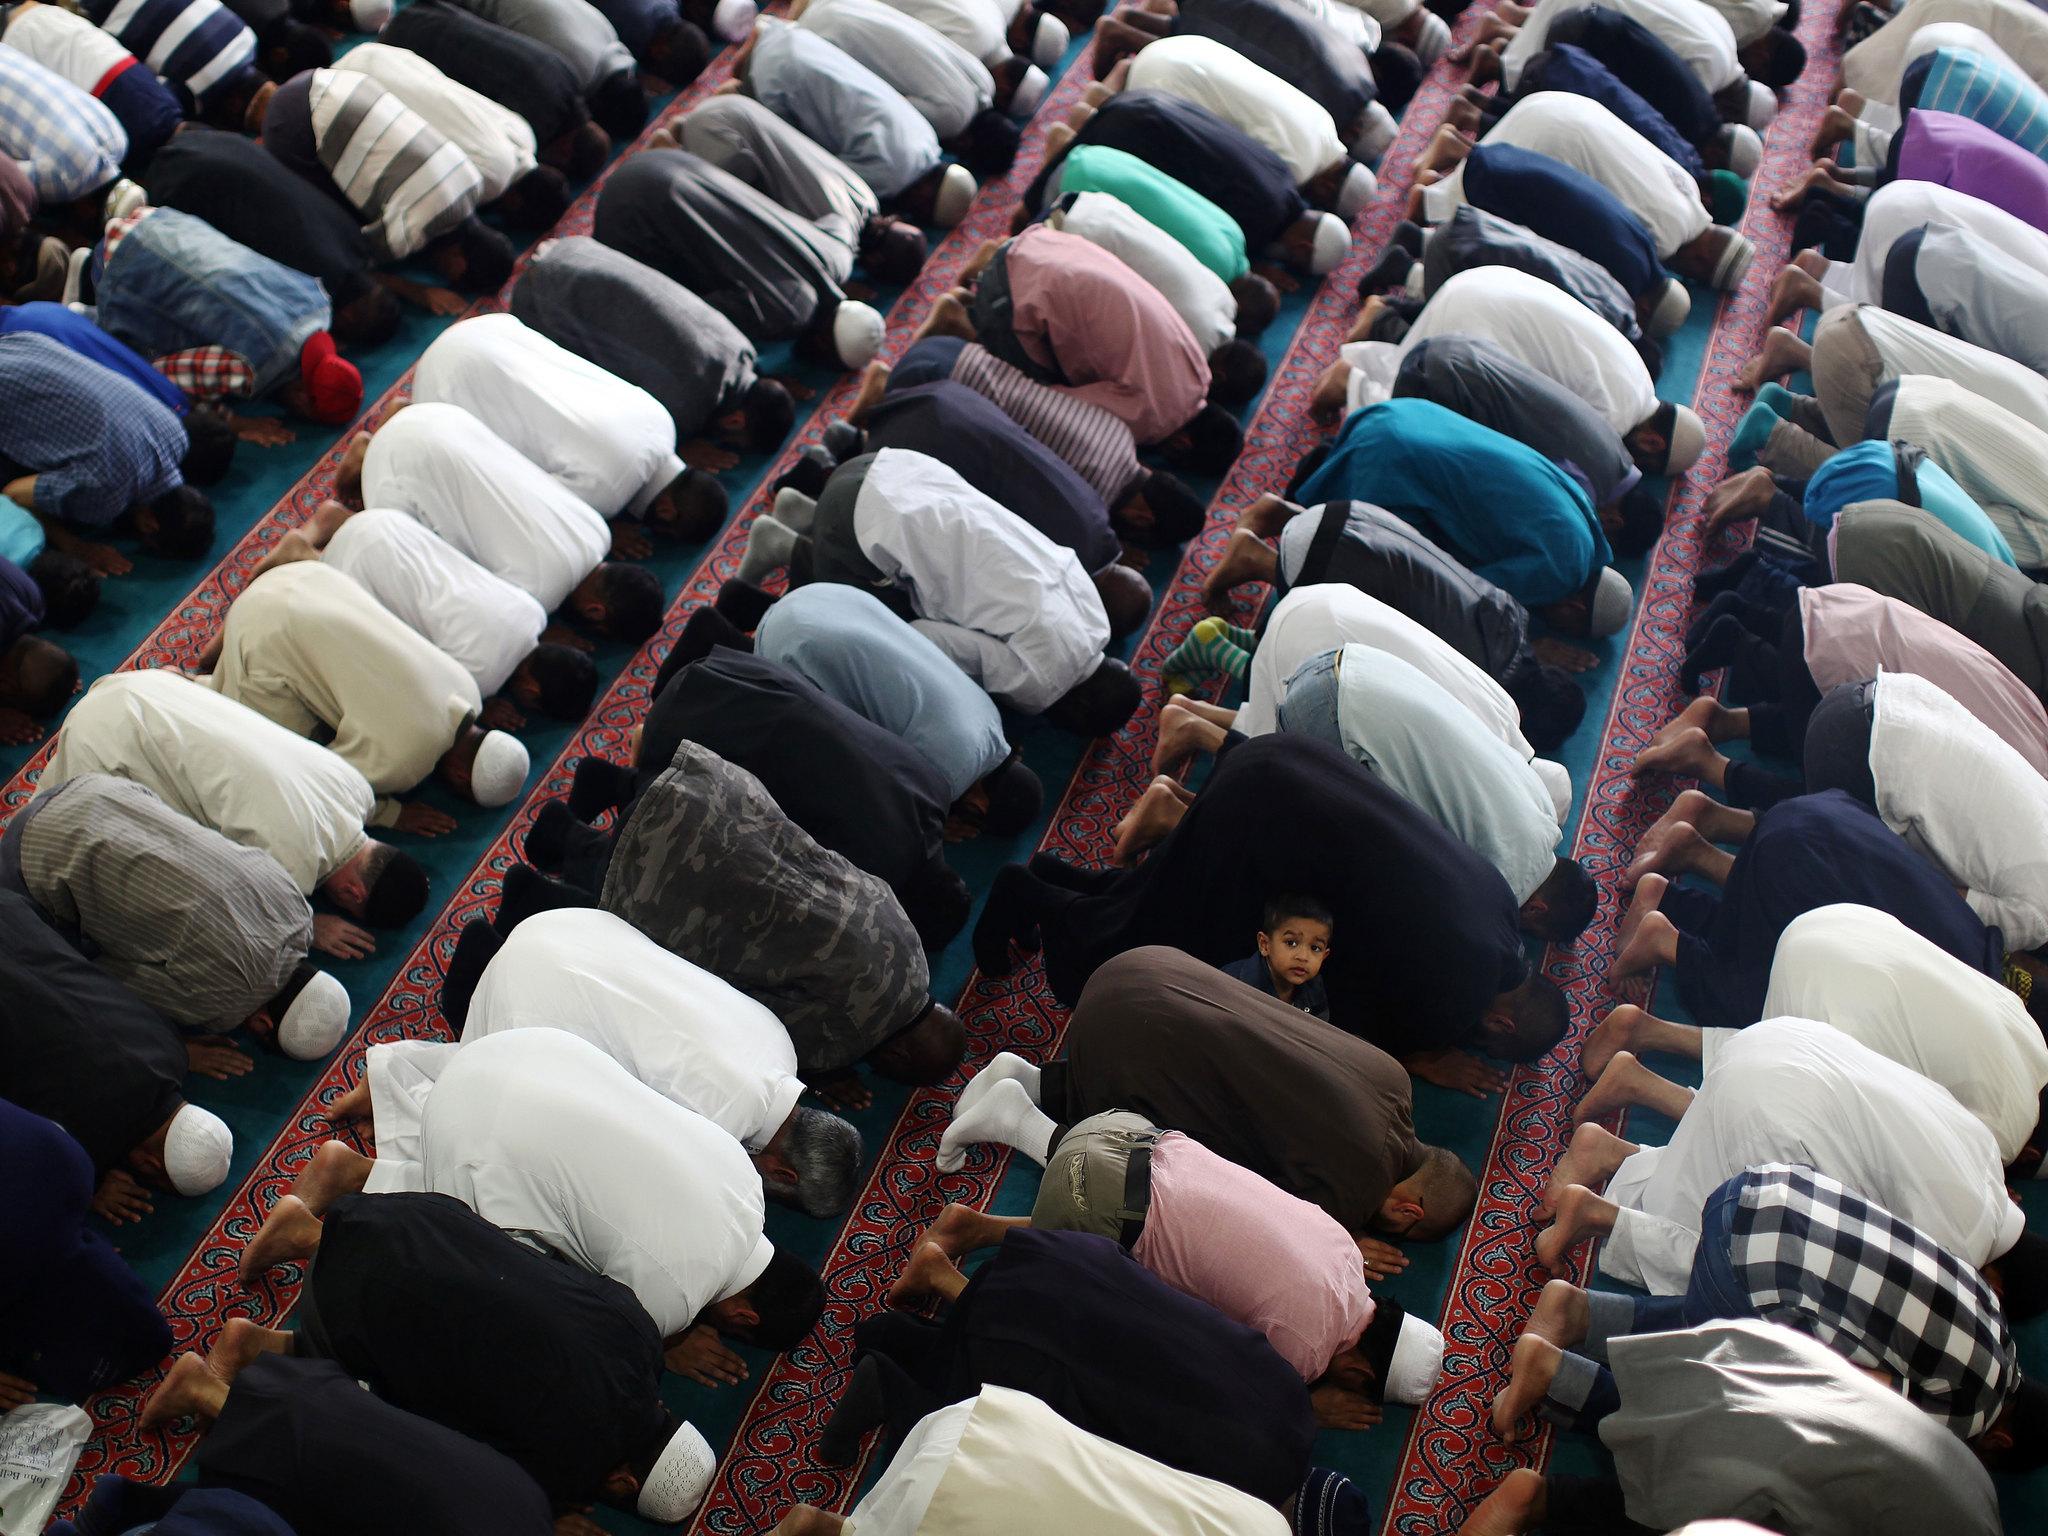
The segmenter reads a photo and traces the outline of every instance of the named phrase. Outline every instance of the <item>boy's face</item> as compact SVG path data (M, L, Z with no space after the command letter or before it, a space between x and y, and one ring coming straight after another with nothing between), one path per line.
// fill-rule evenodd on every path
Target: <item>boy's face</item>
M1317 977L1329 951L1332 930L1328 924L1305 918L1290 918L1281 923L1274 932L1258 934L1259 950L1276 979L1294 989Z

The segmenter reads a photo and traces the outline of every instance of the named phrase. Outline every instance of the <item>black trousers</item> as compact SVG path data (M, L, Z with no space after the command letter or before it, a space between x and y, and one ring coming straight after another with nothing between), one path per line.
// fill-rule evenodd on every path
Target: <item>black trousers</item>
M1548 1536L1657 1536L1651 1529L1627 1518L1621 1485L1613 1478L1590 1478L1552 1474L1545 1479L1546 1513L1540 1530Z

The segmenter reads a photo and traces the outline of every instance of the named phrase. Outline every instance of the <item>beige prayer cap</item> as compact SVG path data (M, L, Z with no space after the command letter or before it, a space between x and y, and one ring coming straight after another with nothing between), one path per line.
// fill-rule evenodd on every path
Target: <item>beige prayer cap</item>
M978 183L965 166L956 163L946 166L934 201L933 220L940 228L952 228L961 222L978 190Z

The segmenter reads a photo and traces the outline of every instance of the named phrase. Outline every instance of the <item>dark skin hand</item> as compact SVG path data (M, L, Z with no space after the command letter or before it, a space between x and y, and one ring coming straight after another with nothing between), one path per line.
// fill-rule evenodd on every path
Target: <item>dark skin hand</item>
M1506 1090L1508 1075L1484 1059L1469 1052L1450 1050L1415 1055L1406 1059L1405 1064L1414 1076L1424 1081L1480 1098Z
M692 467L716 474L736 467L739 462L739 455L705 440L694 440L683 445L679 452L685 463ZM726 419L722 418L720 423L723 427Z
M644 529L622 522L613 524L610 554L612 558L638 561L647 559L653 552L653 544Z
M0 1415L9 1412L34 1400L38 1390L33 1382L0 1371Z
M665 1349L665 1362L669 1370L710 1387L741 1383L749 1374L744 1360L725 1345L716 1330L704 1324L696 1324Z
M1567 672L1576 674L1588 672L1597 667L1600 659L1596 653L1552 637L1540 637L1533 642L1532 651L1539 662L1557 666Z
M827 1104L837 1109L860 1110L870 1107L873 1102L872 1094L853 1070L845 1069L834 1073L800 1074L802 1081Z
M321 952L342 959L360 958L375 952L374 936L366 929L340 916L328 914L317 914L313 921L313 947Z
M1355 1241L1360 1251L1362 1264L1366 1278L1377 1283L1405 1270L1409 1263L1408 1258L1400 1248L1379 1239L1359 1236Z
M233 1045L221 1041L188 1040L185 1045L189 1071L221 1081L251 1073L255 1066L254 1059Z
M113 1168L103 1174L91 1203L93 1211L111 1224L120 1225L126 1222L137 1222L153 1211L153 1202L147 1189L123 1168Z
M555 1536L606 1536L603 1528L590 1519L588 1510L565 1513L556 1517L554 1524Z
M84 562L94 573L105 578L124 576L133 572L133 563L109 545L80 540L68 552Z
M515 731L524 727L528 718L509 700L499 696L485 702L479 716L479 723L487 730Z
M1382 1407L1353 1389L1326 1384L1311 1388L1311 1401L1318 1425L1323 1428L1354 1431L1370 1429L1383 1421Z
M454 831L458 824L456 817L422 802L413 802L402 806L395 825L397 830L425 837L439 836Z
M547 643L557 643L585 653L594 652L595 643L567 625L557 623L549 625L542 633L541 641Z
M297 440L295 433L275 418L237 416L232 419L237 440L259 446L285 446Z
M17 709L0 707L0 743L12 745L28 744L43 739L45 729L29 715Z

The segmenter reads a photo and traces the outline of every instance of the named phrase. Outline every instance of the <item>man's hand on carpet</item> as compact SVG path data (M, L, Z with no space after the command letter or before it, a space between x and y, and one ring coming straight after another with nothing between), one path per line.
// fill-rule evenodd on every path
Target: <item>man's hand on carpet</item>
M103 1175L91 1203L92 1210L112 1225L139 1220L153 1211L153 1202L144 1186L123 1168L112 1168Z
M653 544L645 531L637 526L623 522L613 523L610 552L611 558L638 561L647 559L653 552Z
M0 1371L0 1415L9 1412L34 1400L38 1390L33 1382Z
M554 1523L555 1536L605 1536L604 1530L590 1518L587 1509L563 1514L557 1517Z
M323 953L342 959L362 958L375 952L375 939L368 930L340 916L328 914L316 914L313 923L313 947Z
M1408 1257L1400 1248L1379 1239L1359 1236L1355 1241L1360 1253L1366 1279L1374 1282L1385 1280L1405 1270L1409 1263Z
M235 435L239 441L265 447L277 447L292 444L296 439L296 434L277 418L235 415L230 418Z
M96 574L104 578L120 577L130 574L133 569L132 562L111 546L89 541L78 541L66 552L81 560Z
M221 1081L251 1073L255 1066L254 1059L238 1048L225 1042L206 1040L188 1040L185 1045L189 1071Z
M874 1097L855 1070L848 1068L829 1072L800 1074L801 1079L809 1089L827 1104L836 1109L858 1111L871 1107Z
M398 830L426 837L436 837L454 831L459 824L454 816L422 802L415 801L402 806L394 826Z
M1321 1428L1354 1431L1368 1430L1383 1421L1382 1407L1353 1389L1324 1384L1312 1389L1311 1400L1317 1423Z
M1539 662L1556 666L1569 673L1580 674L1591 671L1598 666L1600 657L1594 652L1553 637L1537 638L1532 645L1532 651Z
M1405 1061L1412 1075L1424 1081L1480 1098L1506 1090L1508 1074L1481 1057L1461 1049L1414 1054Z
M527 725L527 718L511 701L502 697L495 697L485 702L479 716L479 722L486 730L517 731Z
M44 728L24 711L11 708L0 708L0 743L11 745L23 745L40 740L44 734Z
M748 1370L744 1360L724 1344L717 1331L707 1325L698 1324L688 1330L665 1350L665 1361L669 1370L710 1387L743 1382L747 1378Z

